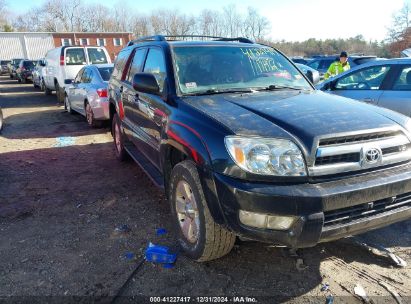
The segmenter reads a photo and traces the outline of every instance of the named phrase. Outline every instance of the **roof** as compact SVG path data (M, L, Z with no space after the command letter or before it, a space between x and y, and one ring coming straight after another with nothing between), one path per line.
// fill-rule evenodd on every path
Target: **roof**
M101 68L114 67L114 64L112 63L108 64L93 64L88 66L92 67L93 66L97 68Z
M131 32L0 32L0 34L134 34Z

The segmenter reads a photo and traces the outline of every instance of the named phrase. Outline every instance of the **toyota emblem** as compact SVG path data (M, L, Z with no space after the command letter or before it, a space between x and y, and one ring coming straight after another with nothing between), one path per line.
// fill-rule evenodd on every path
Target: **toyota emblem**
M382 156L381 150L377 148L369 148L365 150L364 157L366 162L370 164L372 164L376 163L380 161Z

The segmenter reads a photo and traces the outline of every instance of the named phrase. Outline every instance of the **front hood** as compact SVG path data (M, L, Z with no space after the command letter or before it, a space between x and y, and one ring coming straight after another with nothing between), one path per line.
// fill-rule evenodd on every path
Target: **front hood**
M316 91L307 92L289 91L275 91L273 92L260 92L248 94L227 94L185 98L186 102L192 106L210 116L228 128L234 133L239 135L293 138L298 140L310 151L315 137L332 134L393 127L398 127L398 123L402 123L403 116L393 114L389 111L345 98Z

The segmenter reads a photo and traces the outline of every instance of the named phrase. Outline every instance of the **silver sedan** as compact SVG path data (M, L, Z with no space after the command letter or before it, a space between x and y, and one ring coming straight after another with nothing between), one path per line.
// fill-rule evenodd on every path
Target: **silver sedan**
M321 83L315 87L326 92L350 98L396 111L410 117L411 115L411 58L396 58L398 59L379 60L375 60L356 67Z
M64 105L66 110L70 113L77 112L85 116L88 124L93 127L97 127L101 126L103 121L109 119L108 83L110 77L113 70L113 64L100 64L94 65L84 66L77 75L74 80L68 79L65 80L65 96Z

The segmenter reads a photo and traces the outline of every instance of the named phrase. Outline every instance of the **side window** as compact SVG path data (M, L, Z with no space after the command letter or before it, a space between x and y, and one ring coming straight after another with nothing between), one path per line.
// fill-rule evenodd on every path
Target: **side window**
M161 92L163 91L164 83L166 76L166 71L164 58L162 50L155 48L151 48L153 49L150 49L146 60L144 68L144 72L153 74L157 80Z
M122 80L121 79L125 65L130 54L132 50L130 49L126 50L124 50L119 53L116 59L114 64L114 68L112 76L117 79L120 80Z
M403 91L403 90L410 91L411 89L411 66L406 66L404 67L403 67L401 72L396 80L395 81L392 90Z
M319 66L320 62L319 60L314 60L316 61L312 61L306 64L312 68L317 70Z
M90 77L90 72L92 72L88 69L85 69L82 75L81 80L80 82L83 83L87 83L91 81L89 81Z
M378 90L380 87L384 79L390 68L389 66L374 66L354 72L337 81L335 87L336 89L345 90L347 89L352 90Z
M135 74L141 71L141 67L142 67L145 55L146 49L137 49L131 62L130 67L127 77L127 81L131 83L132 83L132 80Z
M77 75L76 76L74 80L75 83L79 83L81 80L84 70L85 69L81 69Z

